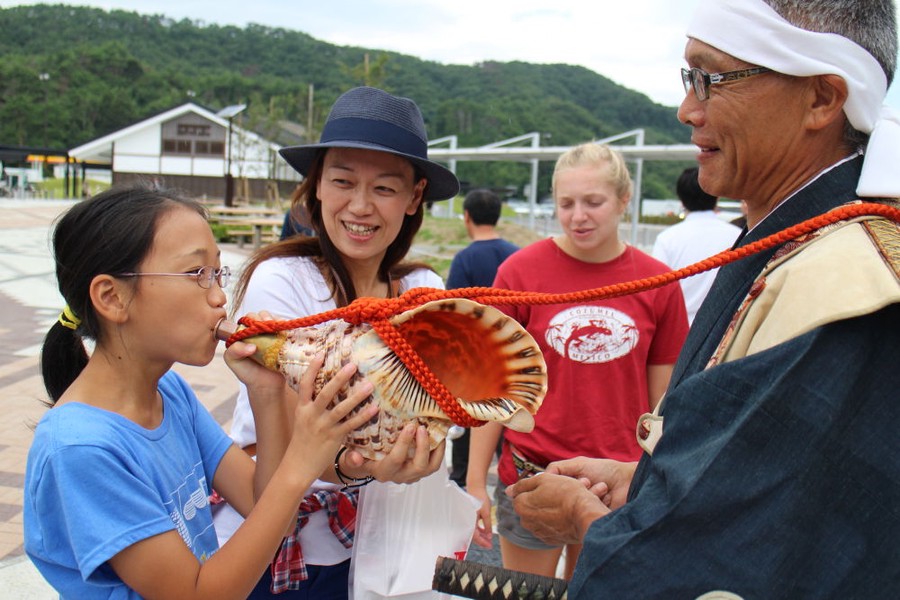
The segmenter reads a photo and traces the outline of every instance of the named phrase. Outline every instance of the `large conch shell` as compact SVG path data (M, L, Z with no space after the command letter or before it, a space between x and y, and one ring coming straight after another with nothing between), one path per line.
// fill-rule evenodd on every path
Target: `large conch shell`
M496 309L465 299L450 299L430 302L395 316L390 319L430 369L457 400L465 413L477 420L499 422L513 430L527 432L533 429L534 417L547 391L546 365L537 343L519 323ZM324 354L325 362L316 379L316 392L347 362L358 364L358 372L341 393L341 399L365 378L373 384L372 401L377 402L381 411L364 426L351 432L344 443L370 459L381 459L390 451L406 422L415 421L427 427L432 450L443 441L452 422L396 355L381 339L369 324L354 325L336 319L320 326L308 327L251 337L244 340L257 345L257 360L269 368L283 373L291 387L297 388L302 375L315 355ZM225 340L234 330L220 326L219 336Z

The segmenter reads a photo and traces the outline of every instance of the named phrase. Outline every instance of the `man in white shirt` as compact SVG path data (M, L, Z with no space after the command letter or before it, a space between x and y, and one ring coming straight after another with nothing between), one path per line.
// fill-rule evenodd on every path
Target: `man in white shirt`
M687 213L683 221L661 232L654 243L652 255L673 269L678 269L698 262L732 246L742 230L730 223L721 219L716 215L717 197L708 194L700 188L698 181L698 167L684 169L677 182L676 191ZM718 269L714 269L680 280L690 323L692 323L697 312L712 285Z

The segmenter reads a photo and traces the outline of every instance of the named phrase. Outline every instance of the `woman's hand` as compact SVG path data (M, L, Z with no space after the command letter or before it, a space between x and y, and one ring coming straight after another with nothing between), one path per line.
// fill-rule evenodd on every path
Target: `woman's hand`
M380 460L368 460L352 449L345 453L341 458L341 470L355 477L373 476L377 481L400 483L412 483L436 471L443 463L445 445L444 441L433 450L429 450L430 444L428 432L424 426L408 423L403 429L389 454ZM410 458L410 449L415 448L414 455Z
M475 498L481 501L481 505L477 511L476 522L476 526L472 540L476 545L486 548L492 548L493 542L493 526L491 513L492 503L488 494L486 488L480 487L479 488L467 486L466 491Z

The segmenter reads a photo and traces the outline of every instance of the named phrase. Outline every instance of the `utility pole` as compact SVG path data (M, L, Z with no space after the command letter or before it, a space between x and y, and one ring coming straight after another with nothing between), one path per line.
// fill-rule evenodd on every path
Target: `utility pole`
M48 82L51 76L46 72L42 72L37 76L42 83L42 87L44 99L43 135L42 145L46 148L50 146L47 133L47 123L49 111L47 106L48 98Z
M239 104L226 107L217 113L218 117L227 119L228 122L226 143L227 147L226 155L225 184L224 205L229 207L233 205L233 201L234 183L231 171L232 163L232 138L233 118L246 109L246 104Z
M314 92L314 84L310 83L308 89L308 111L306 135L307 135L307 143L315 143L317 139L314 139L313 126L314 118L313 120Z

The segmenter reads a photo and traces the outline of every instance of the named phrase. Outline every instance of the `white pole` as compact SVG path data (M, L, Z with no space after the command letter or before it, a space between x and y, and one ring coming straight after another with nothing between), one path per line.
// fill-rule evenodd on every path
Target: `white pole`
M633 211L632 218L631 244L636 247L637 243L638 232L642 203L642 178L643 158L636 158L636 165L634 187L634 197L632 201L632 207ZM637 133L637 146L644 146L644 130L640 129Z

